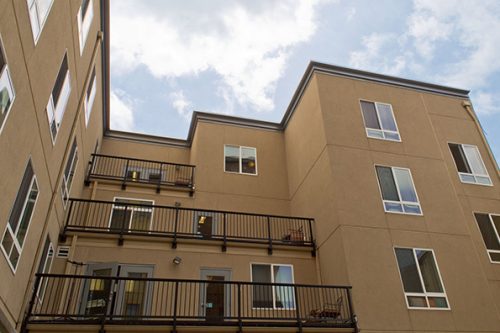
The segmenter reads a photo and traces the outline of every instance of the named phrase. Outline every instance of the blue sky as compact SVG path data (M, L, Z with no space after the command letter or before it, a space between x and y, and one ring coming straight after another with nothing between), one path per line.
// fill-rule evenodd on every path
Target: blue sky
M500 0L469 1L429 0L346 1L338 0L260 0L245 1L225 0L169 0L112 0L111 8L111 128L177 138L186 138L192 110L220 113L279 122L310 60L392 75L471 90L471 99L496 158L500 161Z

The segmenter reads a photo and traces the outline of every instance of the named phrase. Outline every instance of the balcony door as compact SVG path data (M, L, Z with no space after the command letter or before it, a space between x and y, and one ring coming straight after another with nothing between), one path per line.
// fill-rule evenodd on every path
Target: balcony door
M150 311L150 301L152 298L152 282L140 280L123 280L99 279L98 277L122 277L135 279L152 278L153 274L153 267L142 265L122 265L115 263L100 263L89 265L88 274L96 277L95 279L89 279L85 281L81 307L81 313L88 317L107 315L111 315L122 317L139 317L147 315Z
M194 218L194 233L199 237L208 239L213 237L216 233L216 214L212 212L196 212Z
M225 316L226 317L230 316L230 284L220 283L224 281L230 281L231 270L227 269L201 269L201 279L208 282L202 284L200 291L201 291L200 299L201 303L200 316L205 317L206 321L216 322L223 321Z

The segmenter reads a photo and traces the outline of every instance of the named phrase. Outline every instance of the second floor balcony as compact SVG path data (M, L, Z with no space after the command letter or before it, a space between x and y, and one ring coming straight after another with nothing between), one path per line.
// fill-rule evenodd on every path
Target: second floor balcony
M97 154L92 154L86 179L86 184L89 184L91 180L102 180L115 182L121 184L123 190L130 184L149 186L155 187L157 192L160 192L162 188L188 189L191 196L195 190L194 181L195 166L186 164L181 164L116 156Z
M171 240L172 245L175 249L179 240L197 240L220 244L224 252L229 244L246 243L257 244L266 247L270 255L276 246L284 246L309 249L315 256L315 244L313 226L314 220L309 218L255 214L216 210L196 209L148 204L140 204L135 201L124 199L118 199L114 201L107 201L76 199L69 199L69 206L65 224L62 235L63 239L70 233L87 233L116 235L121 246L125 239L134 236L155 237L159 239L163 237Z
M220 327L236 327L240 333L248 327L257 327L272 331L276 329L294 332L322 328L339 329L343 332L354 332L356 327L351 300L351 287L274 283L261 283L237 281L162 279L157 278L81 275L37 274L34 291L29 307L25 323L30 331L47 331L47 325L82 325L100 332L111 326L113 332L132 331L130 325L137 327L137 331L159 331L163 325L163 331L177 332L179 327L203 327L205 332L221 332ZM119 325L124 325L120 331Z

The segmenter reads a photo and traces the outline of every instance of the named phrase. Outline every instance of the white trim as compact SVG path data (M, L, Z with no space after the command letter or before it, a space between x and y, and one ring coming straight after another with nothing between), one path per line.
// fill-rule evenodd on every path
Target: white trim
M394 167L386 165L378 164L374 164L374 169L379 191L383 203L384 213L390 213L408 215L419 216L423 216L423 210L421 206L416 188L411 172L410 168L398 167ZM380 182L377 171L377 166L383 167L390 168L393 179L396 186L398 196L400 200L399 201L387 200L383 199L383 193L381 187ZM401 196L398 182L394 174L393 169L407 170L408 171L415 195L417 199L417 202L413 202L405 201L401 200ZM386 209L385 203L391 203L400 204L402 210L401 212L397 211L391 211ZM409 205L418 206L421 213L413 213L404 211L404 204Z
M231 144L224 144L223 161L223 169L225 173L235 174L246 175L254 176L258 176L258 171L257 152L257 148L255 147L243 146ZM226 168L226 155L225 151L226 146L227 146L240 149L239 150L239 171L237 172L231 171L227 171ZM255 173L247 173L242 171L242 148L251 149L255 150Z
M15 232L13 232L10 225L10 221L7 221L6 228L1 240L0 246L8 264L14 274L15 274L17 269L18 265L17 265L21 259L23 247L19 243L17 237L17 233L19 230L20 224L18 220ZM30 182L28 189L27 195L24 200L23 207L20 214L20 219L24 214L29 198L31 192L34 184L36 184L37 190L37 194L29 220L26 230L25 237L23 241L23 246L25 240L29 233L29 231L40 193L40 188L39 188L34 168L32 163L33 176ZM13 244L9 254L3 246L3 240L7 232L9 232L13 242ZM10 255L14 246L19 254L16 266L15 268L10 261ZM23 178L21 178L21 184L24 177L24 172L23 174ZM29 160L31 162L31 156ZM13 205L11 209L12 212ZM17 193L16 196L17 199Z
M10 104L7 110L4 111L5 117L2 124L0 124L0 134L1 134L9 116L15 100L16 98L16 94L9 67L6 52L1 34L0 35L0 51L3 56L5 62L5 66L4 68L0 68L0 80L5 75L9 85L10 85L7 90L12 90L12 96L10 96L11 100L10 99Z
M473 145L469 144L464 144L451 141L447 141L448 147L457 172L459 176L459 180L463 183L468 184L484 186L493 186L493 183L486 167L483 160L480 152L478 146ZM452 144L460 146L464 154L465 161L468 165L472 172L470 173L460 172L458 169L457 163L453 154L451 150L450 144ZM479 157L479 161L483 167L487 174L475 174L472 169L471 165L469 161L469 158L463 147L469 147L475 149ZM489 180L489 184L485 184L483 183L477 182L477 177L487 177ZM472 177L474 180L474 182L465 180L460 176L465 175Z
M40 20L40 14L38 6L38 0L27 0L27 4L28 14L32 28L32 29L31 29L35 46L37 44L42 32L47 19L51 11L54 1L55 0L51 0L46 13L44 17ZM35 36L35 32L33 30L33 27L36 22L38 32ZM32 14L32 9L34 9L34 14L35 12L36 17L33 18L31 14ZM37 20L34 24L33 19Z
M402 142L401 136L399 130L395 117L393 109L391 104L387 103L374 101L365 99L358 99L360 109L363 121L363 124L365 128L365 133L369 138L387 141ZM361 102L373 103L375 110L380 129L368 128L364 116ZM382 128L382 124L379 113L378 104L385 105L389 106L391 113L396 129L396 131L384 129ZM380 132L382 135L382 137L373 136L369 134L369 130ZM385 134L386 132L398 135L398 139L387 138Z
M66 162L63 174L62 175L62 184L61 193L63 204L64 211L67 207L67 203L70 197L70 194L74 179L72 180L69 189L67 185L68 180L66 178L65 171L68 164L69 161L70 163L70 157L71 159L70 169L70 174L73 173L73 178L75 177L76 171L77 171L78 161L78 146L77 141L75 136L72 142L76 143L76 144L75 152L73 156L74 157L68 156L68 160ZM75 163L75 158L76 160L76 166ZM66 194L66 199L65 197Z
M496 250L488 249L477 220L475 216L475 214L481 214L488 215L489 219L494 231L497 238L497 241L500 245L500 230L497 229L493 221L492 216L499 216L500 218L500 214L490 213L486 212L482 212L473 211L472 216L475 222L477 230L479 233L481 237L484 248L488 258L491 264L500 264L500 260L498 261L492 261L490 253L499 253L500 255L500 250Z
M151 204L151 215L149 225L149 230L147 231L151 232L152 225L154 214L154 200L140 199L135 198L119 197L114 197L113 201L116 202L117 198L119 200L128 200L135 201L139 204L142 204L139 202L150 202ZM115 207L115 204L113 204L111 210L111 212L108 223L108 229L110 229L114 210L115 208L124 210L124 208L122 207ZM130 227L132 222L133 212L130 216L128 223L128 227L127 232L130 232ZM130 208L132 212L136 210L132 208L128 207ZM140 209L145 208L147 207L141 207L142 208Z
M84 50L91 25L94 17L93 0L89 0L89 2L86 13L82 13L82 7L83 1L80 7L77 16L77 23L79 35L79 42L80 56L82 55Z
M403 246L393 246L394 251L393 251L395 258L402 287L405 298L406 303L409 310L451 310L450 304L447 295L446 291L440 271L435 254L433 249L420 248L416 248ZM415 261L415 265L417 269L418 274L423 293L409 292L405 292L404 285L399 264L396 253L396 249L403 249L412 250L413 257ZM427 292L425 286L416 252L417 250L422 251L427 251L432 253L433 258L435 266L443 292L441 293L431 292ZM414 307L409 305L408 298L413 296L416 297L421 297L425 298L426 303L428 307ZM446 308L442 307L429 307L429 297L438 297L446 299L447 306Z
M269 283L276 283L274 277L274 271L273 266L285 266L291 268L291 274L292 280L291 284L295 284L294 275L294 269L292 264L267 263L257 262L250 262L250 281L253 282L253 272L252 265L263 265L270 266L271 278L272 281ZM273 308L258 308L253 306L253 290L252 293L252 310L295 310L297 305L296 302L296 296L294 291L293 294L293 301L294 307L286 308L280 308L276 307L275 290L273 285L272 288L272 296Z

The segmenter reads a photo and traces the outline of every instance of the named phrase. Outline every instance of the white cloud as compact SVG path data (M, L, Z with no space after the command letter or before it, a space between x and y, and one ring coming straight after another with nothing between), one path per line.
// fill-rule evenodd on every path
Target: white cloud
M173 108L177 111L178 114L188 121L191 119L192 109L192 104L185 96L183 90L178 90L180 91L176 91L169 94L170 100L171 98Z
M134 131L133 101L122 91L117 89L111 91L110 96L110 126L112 129L126 131Z
M500 101L499 94L493 94L479 91L472 94L471 98L474 103L474 111L480 115L489 115L493 114L500 113Z
M203 72L215 73L220 77L219 84L214 90L225 89L240 105L249 106L257 111L271 111L274 107L273 99L277 81L283 74L288 59L295 46L310 39L316 30L315 17L318 5L323 1L300 0L249 2L214 2L214 7L199 11L199 18L187 17L181 7L165 11L160 15L132 0L112 1L111 48L112 72L118 75L128 73L143 64L156 78L169 79L187 76L195 76Z
M350 7L347 12L346 15L346 19L348 22L352 21L355 16L357 11L355 7Z
M349 66L365 70L370 70L382 72L391 75L398 75L406 68L407 62L405 56L401 55L394 56L394 49L398 50L397 46L398 40L398 36L393 33L373 33L362 38L362 42L364 46L363 50L350 52Z

